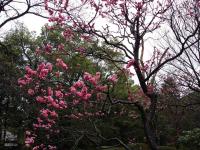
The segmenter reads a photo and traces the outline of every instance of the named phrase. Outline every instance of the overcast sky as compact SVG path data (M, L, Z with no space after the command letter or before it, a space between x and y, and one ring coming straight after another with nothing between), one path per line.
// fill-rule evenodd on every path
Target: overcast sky
M40 34L41 28L45 23L48 23L48 20L40 17L28 14L18 19L8 23L4 26L3 27L2 29L1 27L0 34L2 38L10 29L15 28L16 25L18 21L22 23L24 23L25 26L28 27L29 31L36 31L37 35Z
M19 21L24 22L24 24L28 27L30 31L36 31L38 34L40 31L42 26L46 23L48 23L48 20L37 16L31 15L25 15L25 16L19 19Z

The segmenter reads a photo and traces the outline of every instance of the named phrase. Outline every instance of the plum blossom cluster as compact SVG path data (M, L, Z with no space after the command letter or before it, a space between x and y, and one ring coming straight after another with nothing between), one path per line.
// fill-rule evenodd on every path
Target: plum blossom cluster
M61 69L67 70L68 68L67 64L65 63L64 62L62 59L58 58L56 60L56 64L57 66L63 68Z
M95 94L95 92L103 92L107 90L107 86L105 85L101 85L99 82L101 77L101 73L99 72L98 72L94 75L91 74L87 72L85 72L83 76L83 81L80 81L82 80L76 82L71 86L70 90L71 94L77 98L76 102L79 102L81 100L86 101L90 100L88 99L93 95L91 94ZM92 88L89 92L89 86L93 87Z
M26 135L25 143L27 147L31 147L31 144L32 146L35 142L35 138L38 136L35 134L31 133L31 131L26 131L25 137ZM49 145L45 146L45 144L39 144L41 145L34 146L32 150L56 150L56 146Z
M63 33L64 38L67 40L69 40L73 38L74 37L74 33L73 32L70 28L66 28Z
M48 134L46 137L48 140L51 136L50 134L54 134L60 131L56 127L56 123L59 119L59 112L66 110L70 107L75 107L83 101L84 103L89 101L92 96L99 95L99 92L103 92L107 90L107 85L101 85L100 78L101 80L101 74L102 73L98 72L94 75L87 72L84 73L82 78L71 85L67 87L57 83L57 86L51 85L48 83L53 81L56 77L58 80L60 76L55 75L60 72L55 69L62 69L63 71L68 69L68 66L62 59L58 58L55 63L55 67L52 63L45 63L43 62L38 65L37 69L31 69L29 66L25 67L25 73L24 77L18 80L19 85L27 90L27 94L33 99L35 103L39 105L38 115L33 125L33 132L27 131L25 143L27 147L33 146L34 150L56 149L56 147L51 145L45 146L47 145L43 143L38 144L37 133L42 130L49 133ZM104 113L98 111L91 113L86 111L86 112L75 114L71 114L65 117L69 119L78 119L87 118L92 116L95 117L99 117L104 116ZM114 75L109 78L109 82L116 82L118 76ZM67 100L72 99L72 104L73 105L69 106Z
M42 128L46 130L48 130L57 122L55 121L58 117L58 116L57 112L49 110L50 109L44 109L40 110L40 117L37 118L37 123L35 123L33 124L34 130L37 130L38 128Z
M63 98L64 93L63 95L62 91L58 89L60 88L55 89L55 90L50 87L47 87L47 89L41 87L41 83L44 82L48 82L52 79L53 66L51 63L47 63L41 62L38 66L36 70L31 69L29 66L25 67L26 75L25 73L24 77L19 79L18 82L21 87L28 88L27 92L32 98L35 97L35 103L41 104L42 108L38 111L41 113L39 113L35 123L33 123L33 126L34 130L32 134L28 130L26 133L26 138L25 142L26 146L36 145L35 144L37 140L37 130L41 130L41 129L52 132L58 130L54 130L53 127L56 123L57 118L59 117L57 111L62 110L67 108L67 104ZM37 150L41 149L45 150L50 149L54 150L56 147L50 145L46 146L43 144L39 145L33 146L33 150ZM67 69L66 64L61 60L58 61L58 66L63 68L61 69Z
M26 131L25 135L26 139L25 137L25 143L26 147L31 147L31 144L32 146L35 142L35 138L36 140L37 136L34 132L28 131ZM34 146L32 149L35 150L56 150L57 149L56 146L49 145L51 144L46 145L42 143L42 144Z
M36 135L32 135L30 131L26 131L26 136L25 143L27 147L28 147L33 144L34 144L35 140L34 142L35 138Z
M44 47L46 53L48 54L52 52L53 46L49 43L45 45L45 49Z
M52 71L52 64L50 63L42 63L39 65L38 66L37 70L34 70L32 69L28 66L25 67L26 74L25 74L23 78L19 78L18 81L18 83L21 87L26 85L32 82L34 78L38 78L37 77L40 79L44 79L42 80L46 79L46 78L48 74L48 73ZM30 92L33 93L33 92L34 91Z
M79 82L74 83L72 87L70 88L70 92L74 95L78 97L78 98L83 100L86 101L92 96L90 95L92 94L88 93L88 87L81 81L77 81Z

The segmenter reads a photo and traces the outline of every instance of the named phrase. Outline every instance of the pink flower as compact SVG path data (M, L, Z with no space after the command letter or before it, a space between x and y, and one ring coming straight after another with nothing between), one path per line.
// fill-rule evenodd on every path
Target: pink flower
M33 70L28 66L26 66L25 69L27 74L31 76L34 75L36 75L37 72Z
M52 101L52 106L57 109L61 108L59 106L59 104L58 104L54 101L53 103Z
M52 71L53 65L51 63L47 63L46 66L46 67L49 71L50 73Z
M76 88L72 86L70 89L70 92L74 94L75 94L77 90L76 89Z
M21 86L23 86L27 84L25 80L21 78L18 79L18 84Z
M55 75L58 79L60 76L60 72L58 70L56 73L55 71Z
M49 88L48 86L47 91L48 96L53 96L53 91L50 86Z
M78 95L76 96L82 97L84 95L82 94L84 93L80 92L75 93Z
M37 98L36 96L36 101L40 103L46 103L46 101L43 97L39 96Z
M79 100L74 99L73 101L73 105L75 105L79 104Z
M35 148L34 146L32 150L39 150L39 146L35 146Z
M89 72L84 72L83 78L85 78L83 79L87 81L91 78L92 78L91 74L87 73Z
M131 67L133 65L134 65L135 62L132 58L130 61L129 59L127 66L126 67L127 69Z
M55 121L51 119L47 119L47 122L53 125L53 124L57 123Z
M59 102L60 108L60 109L67 108L67 106L65 102L65 100L64 102L63 100Z
M39 128L40 126L37 124L33 124L34 129L35 128Z
M39 74L39 78L41 79L45 79L49 72L49 70L47 69L42 69Z
M73 86L74 87L76 88L80 88L84 86L84 82L82 81L78 81L74 83Z
M97 83L97 82L96 78L91 75L90 73L86 72L84 72L83 78L85 79L83 80L89 81L91 84L96 85Z
M83 95L87 94L88 88L85 86L84 86L81 91L81 92Z
M97 81L95 77L93 77L89 79L89 82L94 85L98 84L97 83Z
M34 138L36 137L27 137L25 140L25 144L34 144Z
M102 92L107 90L108 89L107 85L103 86L96 86L96 90L98 91L102 91Z
M72 30L68 28L64 30L66 31L63 32L63 36L67 39L69 39L73 38L74 35L73 34Z
M54 102L54 98L53 100L52 96L49 96L48 95L47 100L49 103L53 103Z
M28 89L28 94L32 96L35 94L33 89Z
M72 94L70 93L65 93L64 96L66 97L68 97Z
M84 95L82 98L84 100L88 100L91 96L91 94L87 93L89 94Z
M53 48L51 44L48 43L45 47L45 52L47 53L51 53L52 49Z
M32 78L27 74L24 76L26 84L28 84L32 82Z
M118 81L118 78L116 74L114 74L108 78L108 81L115 83Z
M96 72L96 77L95 75L96 80L99 80L101 76L101 73L100 72Z
M26 136L30 136L31 134L31 132L30 131L26 131Z
M52 117L56 117L57 119L58 115L55 111L51 111L50 114Z
M42 62L42 63L38 65L37 70L38 71L40 71L45 68L46 64L45 66L45 63Z
M55 91L55 96L59 98L63 98L63 93L60 91Z
M143 6L143 3L141 2L137 2L136 8L139 10L141 10Z
M64 51L64 44L62 43L58 45L58 50L63 51Z
M68 68L67 64L64 63L62 59L58 58L55 60L57 61L56 65L64 69L65 70L69 69Z
M49 9L49 11L48 9L49 15L53 15L53 11Z
M48 109L44 109L40 111L42 116L44 116L46 119L48 116L49 109L48 111Z
M37 120L40 124L41 123L44 121L42 119L38 117Z

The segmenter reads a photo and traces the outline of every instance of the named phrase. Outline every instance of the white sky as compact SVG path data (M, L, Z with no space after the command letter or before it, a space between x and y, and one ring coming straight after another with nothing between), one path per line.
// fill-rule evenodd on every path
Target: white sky
M42 26L46 23L48 23L48 20L37 16L31 15L26 15L19 19L20 22L24 22L25 26L27 26L30 31L37 31L35 32L40 33L41 29Z
M10 29L14 29L17 24L17 22L19 22L24 23L24 24L29 30L30 31L36 31L37 36L39 33L40 35L41 29L41 27L47 23L48 23L48 20L34 15L28 14L16 20L10 22L3 26L4 27L0 29L0 34L2 38Z
M0 29L0 35L1 37L5 35L10 29L15 28L17 21L22 22L20 23L24 23L24 24L29 30L30 31L35 31L37 36L38 35L39 35L41 31L42 26L44 26L47 22L48 24L48 19L45 19L34 15L28 14L26 14L26 15L14 21L7 23L4 27ZM150 54L151 55L150 51L148 51L145 53L145 57L149 58ZM99 24L98 22L98 26L102 26L102 20ZM138 78L134 77L135 82L138 83L137 79ZM146 46L149 47L153 47L149 45L150 43Z

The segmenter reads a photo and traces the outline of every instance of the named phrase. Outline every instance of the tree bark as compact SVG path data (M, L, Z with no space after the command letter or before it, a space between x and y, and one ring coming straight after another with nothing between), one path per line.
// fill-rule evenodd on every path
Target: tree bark
M152 112L154 116L155 112L155 110L149 112L148 115L143 108L144 107L138 107L139 111L140 111L143 124L144 128L144 132L147 139L146 139L151 150L158 150L158 145L156 141L156 132L154 130L152 124L153 126L153 118L155 117L152 117ZM155 106L157 105L155 104L150 104ZM154 100L155 103L158 100ZM155 109L155 107L151 107L151 109L153 108Z

